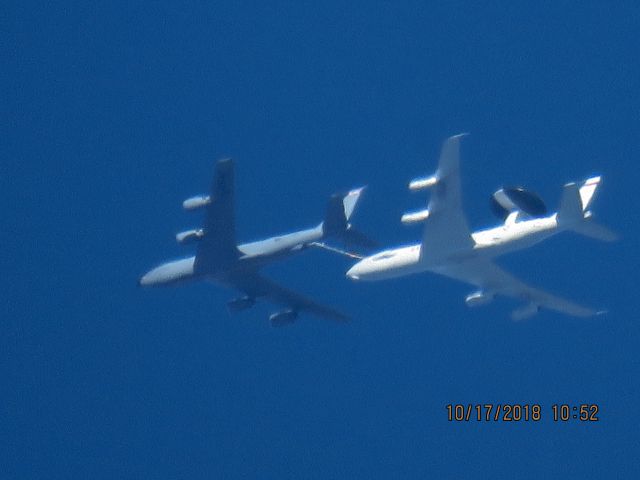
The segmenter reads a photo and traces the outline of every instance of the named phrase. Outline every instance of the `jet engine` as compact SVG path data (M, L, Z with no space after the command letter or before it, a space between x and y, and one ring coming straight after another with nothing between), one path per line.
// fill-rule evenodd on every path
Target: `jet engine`
M412 180L409 184L409 190L414 191L418 191L430 188L436 185L438 181L438 177L435 175L431 175L433 176L422 178L417 178Z
M187 244L192 243L201 239L204 235L204 231L201 229L193 229L195 230L190 230L182 232L176 234L176 241L180 244Z
M298 315L298 312L292 309L288 309L280 312L275 313L269 316L269 319L273 327L279 327L287 325L293 323L296 319Z
M526 305L513 311L511 315L512 320L516 321L520 321L529 318L534 315L540 311L540 306L534 303L530 303Z
M227 303L227 307L229 312L233 314L247 309L251 307L255 304L255 299L248 296L243 296L245 297L240 297L232 300Z
M494 295L486 293L482 291L477 291L470 294L465 298L465 302L467 306L472 307L483 305L490 303L493 299Z
M410 225L423 222L425 220L429 217L429 209L419 211L406 213L401 216L401 222L405 225Z
M211 199L209 196L199 195L201 196L196 196L189 198L184 201L182 205L184 209L188 211L192 211L197 210L206 206L211 203Z
M532 217L539 217L547 214L547 208L543 201L537 194L522 187L503 187L495 192L491 197L491 208L495 215L505 220L511 212L518 211L523 212Z

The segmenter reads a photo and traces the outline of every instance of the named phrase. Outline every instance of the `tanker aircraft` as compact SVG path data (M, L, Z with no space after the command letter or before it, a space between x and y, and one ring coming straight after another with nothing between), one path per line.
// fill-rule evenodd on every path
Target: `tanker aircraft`
M386 250L360 260L346 274L353 280L383 280L428 271L476 286L478 290L466 296L466 304L471 307L488 303L497 295L510 296L526 303L512 312L512 319L517 320L528 318L544 308L579 317L590 316L601 312L571 302L527 285L492 262L494 258L506 253L529 247L559 232L571 231L604 241L615 241L616 235L606 228L594 222L592 212L588 209L601 180L599 175L577 183L569 183L564 186L559 211L547 216L545 206L536 195L521 188L502 188L492 196L494 209L504 212L505 223L497 227L471 233L462 208L459 168L460 142L465 133L448 138L443 144L437 170L431 177L414 179L408 186L411 191L432 189L428 209L403 215L403 224L424 223L422 243Z
M274 261L286 258L310 247L320 247L357 258L361 257L328 245L323 241L329 238L340 240L345 244L371 248L374 243L352 227L349 221L364 188L354 189L345 194L334 194L328 204L324 221L312 228L245 244L237 245L235 235L234 194L234 164L232 159L224 159L217 162L210 195L193 197L182 202L185 210L205 210L204 227L176 234L176 239L179 244L197 243L195 256L165 263L151 270L139 279L139 286L169 285L197 279L205 279L241 291L244 295L228 302L229 313L235 313L253 306L258 297L267 297L276 303L285 305L284 310L271 314L269 318L273 326L280 326L293 322L301 311L340 321L347 320L346 316L334 309L317 303L307 297L280 286L259 273L260 268Z

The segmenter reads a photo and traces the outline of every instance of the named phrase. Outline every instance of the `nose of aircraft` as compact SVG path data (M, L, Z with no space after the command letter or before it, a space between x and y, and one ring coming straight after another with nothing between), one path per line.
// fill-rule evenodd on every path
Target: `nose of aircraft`
M150 281L149 280L149 275L147 274L143 275L138 279L138 286L145 286L149 285Z
M138 285L142 287L151 286L162 282L162 277L163 267L161 266L153 269L147 272L138 279Z
M362 268L361 263L360 261L353 266L346 272L346 276L352 280L359 280L362 272L361 273Z

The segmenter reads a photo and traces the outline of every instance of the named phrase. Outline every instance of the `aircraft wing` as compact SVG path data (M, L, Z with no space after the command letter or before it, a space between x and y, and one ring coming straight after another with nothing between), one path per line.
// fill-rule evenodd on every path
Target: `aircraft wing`
M459 166L460 160L460 139L467 134L461 134L448 138L443 144L437 170L435 176L437 180L432 189L431 197L428 206L429 215L425 221L421 254L422 258L439 257L453 251L471 248L474 244L462 207L460 172Z
M216 163L213 181L211 186L210 201L206 207L203 229L203 236L199 241L196 253L195 268L201 272L206 272L218 266L222 266L237 259L240 254L236 247L235 230L234 197L234 165L232 159L223 159Z
M512 297L528 303L523 307L516 310L511 314L514 320L523 319L536 313L541 307L578 317L585 317L594 315L598 312L587 307L582 306L562 298L529 286L490 261L485 259L471 259L455 265L450 265L438 273L478 286L486 295L502 295Z
M307 297L279 285L256 272L238 272L227 277L226 283L230 286L244 292L249 296L253 298L265 297L275 302L286 306L298 311L304 311L322 317L338 321L345 321L349 318L340 312L330 307L319 304Z

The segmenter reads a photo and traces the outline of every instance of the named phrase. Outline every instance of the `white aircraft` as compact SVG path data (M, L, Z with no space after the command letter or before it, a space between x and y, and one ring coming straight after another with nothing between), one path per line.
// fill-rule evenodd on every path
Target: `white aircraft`
M579 305L527 285L492 262L494 258L506 253L529 247L557 233L569 230L604 241L612 241L617 237L614 233L593 221L592 214L588 209L601 179L593 177L579 183L565 184L559 211L549 216L539 214L547 211L536 195L518 188L502 189L493 195L494 203L507 213L505 223L497 227L470 233L462 207L459 162L460 139L466 134L452 136L444 142L436 173L432 177L415 179L408 184L411 191L433 189L428 209L403 215L402 222L406 224L424 223L422 243L414 245L386 250L360 260L346 274L352 280L383 280L426 271L432 272L474 285L479 289L468 295L465 302L469 307L489 303L497 294L514 297L527 303L511 313L514 320L526 319L545 308L580 317L590 316L601 312Z

